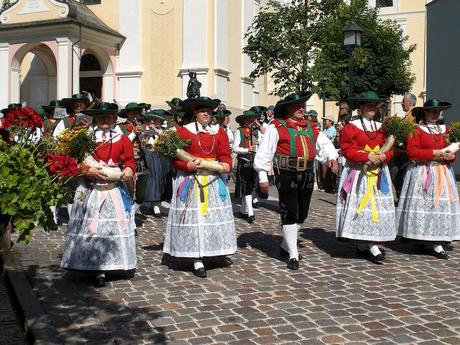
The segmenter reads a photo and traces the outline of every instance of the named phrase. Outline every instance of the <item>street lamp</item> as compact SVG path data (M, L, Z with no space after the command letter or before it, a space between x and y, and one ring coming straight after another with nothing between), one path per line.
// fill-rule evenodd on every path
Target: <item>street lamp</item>
M354 48L361 46L361 42L362 30L360 26L355 23L351 24L343 29L343 43L344 47L348 49L350 52L349 76L349 97L353 97L353 77L354 73L353 68L352 52Z

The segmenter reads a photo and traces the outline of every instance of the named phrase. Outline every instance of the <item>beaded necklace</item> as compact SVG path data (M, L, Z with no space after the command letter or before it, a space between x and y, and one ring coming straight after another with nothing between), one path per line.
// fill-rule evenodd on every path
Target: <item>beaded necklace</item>
M360 116L360 120L364 131L367 137L372 140L376 139L378 135L377 126L374 119L370 120L369 119L371 129L375 135L371 136L370 133L372 133L368 131L363 120L363 118L364 117Z
M425 127L427 128L430 135L434 142L438 142L443 138L441 137L435 138L439 135L442 134L442 130L439 124L435 123L435 130L430 128L430 126L425 120Z
M212 139L212 144L211 148L207 153L202 147L201 141L199 135L198 123L196 120L195 123L197 138L198 144L202 152L206 155L208 155L212 153L214 149L215 143L215 135L212 135L211 133ZM202 125L204 130L207 127L203 125Z

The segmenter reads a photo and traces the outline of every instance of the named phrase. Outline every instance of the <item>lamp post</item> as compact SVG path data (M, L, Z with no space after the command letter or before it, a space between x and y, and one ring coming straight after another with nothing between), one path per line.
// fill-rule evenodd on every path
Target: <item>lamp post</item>
M360 26L355 23L351 24L343 29L343 44L345 48L350 51L349 75L349 97L353 97L353 78L354 74L353 65L352 52L354 48L361 46L361 40L362 30Z

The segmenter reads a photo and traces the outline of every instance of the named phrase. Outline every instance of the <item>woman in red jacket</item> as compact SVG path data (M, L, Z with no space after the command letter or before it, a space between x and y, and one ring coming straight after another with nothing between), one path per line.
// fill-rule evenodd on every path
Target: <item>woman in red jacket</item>
M109 181L101 167L84 167L86 177L77 187L71 212L61 264L62 268L97 272L94 283L97 288L105 285L105 271L116 270L132 270L136 268L136 250L134 230L134 220L131 214L132 201L124 184L120 181ZM127 136L117 132L114 129L118 107L111 103L100 103L90 110L84 112L94 117L97 126L94 131L96 149L92 155L95 160L102 166L121 169L121 179L128 182L132 179L136 169L132 143Z
M438 258L449 259L443 247L444 243L460 239L460 206L454 171L451 164L455 159L455 153L443 150L448 144L445 137L449 129L444 125L438 124L441 111L449 108L452 104L433 99L425 102L423 108L419 109L423 111L416 133L407 140L407 149L409 158L413 161L406 173L401 194L401 200L398 206L398 228L400 236L407 239L422 241L429 253Z
M340 136L340 149L347 161L341 177L337 205L337 238L352 240L357 244L358 253L365 256L374 263L384 260L384 251L378 247L378 243L392 241L396 238L395 215L395 210L390 176L387 165L393 154L392 150L386 153L379 153L380 148L384 145L386 138L384 132L380 129L381 123L374 120L378 109L378 105L384 101L374 91L366 91L353 100L359 105L361 116L345 125ZM366 162L370 162L368 170L363 168Z
M177 174L173 183L173 195L170 208L163 251L173 257L190 258L194 259L193 273L200 277L206 277L206 272L202 259L206 257L220 256L234 254L237 247L233 213L228 187L221 174L230 172L232 163L228 138L224 129L209 125L213 111L221 101L203 97L198 98L184 100L182 104L183 108L186 112L194 115L194 119L186 125L176 129L182 139L191 140L191 144L185 150L198 159L186 162L175 160L174 165L177 169ZM217 161L222 167L221 173L215 173L204 170L201 163L205 160Z

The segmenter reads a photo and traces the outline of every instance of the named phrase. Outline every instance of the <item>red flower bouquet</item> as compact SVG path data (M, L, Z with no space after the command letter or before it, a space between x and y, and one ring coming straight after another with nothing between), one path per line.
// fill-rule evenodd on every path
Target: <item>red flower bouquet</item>
M61 175L68 178L74 177L79 175L80 171L79 170L77 161L73 158L69 156L60 154L54 155L49 154L47 158L47 162L49 163L48 170L51 175Z
M34 130L38 128L43 128L44 121L33 108L29 107L25 107L23 108L18 106L14 109L8 111L5 116L2 126L4 128L8 128L23 127Z

